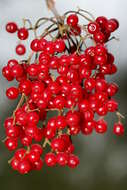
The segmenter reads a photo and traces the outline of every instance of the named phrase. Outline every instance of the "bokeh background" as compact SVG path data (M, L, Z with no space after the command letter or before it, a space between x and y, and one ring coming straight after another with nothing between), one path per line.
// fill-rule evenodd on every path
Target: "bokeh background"
M43 189L50 190L78 190L76 189L83 190L127 190L127 129L125 133L124 137L117 138L112 134L113 122L115 121L116 117L109 114L107 118L109 125L109 130L107 134L103 135L96 135L94 132L93 135L87 137L79 136L73 139L76 145L76 154L79 154L80 158L80 166L74 170L71 170L67 168L62 168L56 167L52 169L46 167L45 165L41 172L33 172L27 175L22 176L11 170L7 162L11 155L5 148L1 141L4 137L3 120L10 115L16 104L16 100L15 102L8 101L5 95L5 91L9 84L7 82L0 73L0 190L6 190L10 189L17 190L28 190L26 189L37 190ZM119 72L109 79L118 83L120 90L116 98L120 103L119 107L122 113L127 117L127 43L127 29L126 14L127 0L106 0L108 1L100 0L56 0L56 4L57 8L61 14L68 10L75 9L79 6L83 9L88 10L96 16L101 15L105 15L110 18L115 16L120 22L120 29L114 34L121 40L118 42L113 40L109 45L109 49L116 55L116 62ZM0 70L6 64L8 59L14 57L16 58L14 51L15 46L17 42L15 35L10 35L5 32L5 24L9 21L14 21L21 24L21 18L29 18L34 22L40 17L52 15L46 8L44 0L21 0L23 1L15 0L0 0ZM126 129L126 126L126 120L125 118L124 123Z

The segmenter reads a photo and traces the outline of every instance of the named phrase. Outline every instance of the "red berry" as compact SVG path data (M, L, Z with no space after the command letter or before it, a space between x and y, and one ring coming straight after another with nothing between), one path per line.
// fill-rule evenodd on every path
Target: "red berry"
M94 34L99 31L99 27L98 23L94 22L90 22L88 25L88 31L90 34Z
M39 161L34 162L33 167L34 170L41 170L43 166L43 160L41 159L37 160Z
M105 39L105 35L100 31L94 34L94 40L98 43L104 43Z
M13 99L12 100L17 98L19 94L19 90L18 89L14 87L11 87L7 89L6 91L6 95L9 99Z
M54 151L63 152L65 148L65 144L63 139L59 138L56 138L52 140L51 145L51 146Z
M20 40L26 40L27 39L29 34L27 29L25 28L20 28L19 30L18 28L18 32L17 35Z
M59 153L58 152L56 159L57 159L57 163L61 166L63 166L67 165L68 161L68 154L66 153L61 153L63 152Z
M10 163L13 170L18 170L19 160L18 160L14 157L11 161L11 163Z
M22 44L20 44L16 46L16 53L20 56L25 54L26 53L26 49L24 45Z
M118 108L118 103L113 99L109 100L108 101L106 104L107 110L110 112L115 112Z
M37 144L32 144L31 147L31 151L33 151L39 153L41 156L43 152L43 147L42 149L41 145Z
M12 151L16 149L18 145L17 140L12 138L7 138L5 141L5 146L9 149L7 150Z
M38 52L39 50L39 44L38 46L39 42L39 39L34 39L31 43L30 47L33 51Z
M118 136L120 136L124 134L124 127L122 123L120 122L114 124L113 133Z
M33 163L34 163L40 159L40 154L39 153L32 150L31 150L27 157L30 162Z
M6 27L6 31L10 33L15 33L16 32L18 27L17 28L17 24L13 22L8 22L10 23L7 23Z
M15 155L14 155L17 160L20 161L25 157L26 150L22 148L18 149L15 153Z
M20 174L28 174L26 173L30 172L31 168L30 162L24 159L25 160L20 161L18 165L18 170Z
M68 161L68 165L70 168L74 168L77 167L78 163L79 165L79 158L76 156L72 154L70 155L69 156Z
M67 18L67 24L73 27L77 25L78 23L78 16L75 14L70 14Z
M99 119L96 123L95 128L96 132L102 134L106 132L107 130L107 122L102 119L100 121Z
M56 155L53 153L47 153L45 156L45 162L47 166L52 167L56 165L57 160L56 159Z

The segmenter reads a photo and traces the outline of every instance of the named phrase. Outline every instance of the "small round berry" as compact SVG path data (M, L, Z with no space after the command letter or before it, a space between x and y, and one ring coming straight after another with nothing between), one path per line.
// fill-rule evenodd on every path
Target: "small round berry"
M102 29L103 31L105 28L106 24L108 21L108 19L106 17L102 16L98 17L97 17L96 21L100 26Z
M31 81L29 80L24 80L20 82L19 85L19 90L20 92L25 94L26 95L30 94L31 90Z
M6 90L6 95L8 98L12 100L17 98L19 94L19 90L18 89L14 87L11 87Z
M33 167L33 169L38 171L42 169L43 165L43 160L40 158L38 161L34 162Z
M67 18L67 23L68 25L73 27L77 25L78 23L78 16L75 14L70 14Z
M22 44L20 44L16 46L16 53L21 56L22 54L23 56L26 52L26 49L24 45Z
M31 150L29 154L27 156L28 160L32 163L34 163L40 159L40 154L37 152Z
M108 86L107 90L108 96L112 97L113 96L117 93L119 88L117 84L115 83L110 83Z
M12 22L8 22L10 23L7 23L6 27L6 31L10 33L15 33L16 32L18 28L16 23Z
M60 39L57 39L55 42L55 47L54 47L56 52L61 53L65 50L65 45L64 40Z
M29 161L24 159L25 160L20 161L18 165L18 170L20 174L26 174L31 170L31 166Z
M68 154L63 152L59 153L58 152L56 159L57 159L57 163L61 166L63 166L67 165L68 161Z
M118 136L122 136L124 133L124 127L122 123L120 122L116 123L115 122L113 129L113 133Z
M96 123L95 128L96 132L102 134L106 132L107 130L107 122L102 119L100 121L99 119Z
M118 103L113 99L111 99L107 101L106 104L107 110L110 112L115 112L118 108Z
M10 163L13 170L18 170L18 168L19 160L18 160L14 157L11 161L11 163Z
M31 147L31 151L38 152L41 156L43 152L43 147L42 149L41 145L37 144L32 144Z
M118 23L115 21L111 19L112 20L108 20L108 22L106 24L106 30L109 32L114 32L118 27Z
M57 160L56 159L56 155L53 153L47 153L45 156L45 162L47 166L52 167L56 165Z
M9 66L6 66L2 68L2 74L8 81L12 81L14 78L12 75L11 70Z
M76 112L69 111L66 116L66 120L67 124L71 126L76 125L78 125L80 120L80 118L78 112L74 111Z
M94 40L98 43L104 43L105 41L105 35L100 31L94 34Z
M51 146L54 151L63 152L65 148L65 143L63 139L59 138L56 138L51 141Z
M17 150L14 155L17 160L20 161L25 157L26 150L23 148L21 148Z
M76 155L70 154L72 155L69 155L68 161L68 165L70 168L74 168L77 167L78 163L79 165L79 159Z
M39 39L34 39L31 43L30 47L33 51L38 52L39 50L39 44L38 46L39 42Z
M95 126L95 122L93 121L89 121L84 123L81 125L81 130L82 134L87 135L88 135L92 134L93 130L93 129Z
M7 150L12 151L16 149L18 145L17 140L12 138L7 138L5 141L5 146L9 149Z
M57 116L56 121L56 125L57 129L64 129L66 126L67 125L66 120L64 116Z
M23 74L23 67L21 65L17 64L12 67L11 72L12 76L16 78L17 77L21 77Z
M10 127L13 126L13 118L9 117L10 118L6 118L4 122L4 125L5 129Z
M90 22L88 25L88 31L90 34L94 34L99 31L99 27L98 23L94 22Z
M20 132L20 130L18 126L15 125L13 126L8 127L10 128L6 128L6 135L11 138L15 138L19 136Z
M25 28L20 28L19 30L18 28L18 32L17 35L20 40L26 40L27 39L29 34L27 29Z

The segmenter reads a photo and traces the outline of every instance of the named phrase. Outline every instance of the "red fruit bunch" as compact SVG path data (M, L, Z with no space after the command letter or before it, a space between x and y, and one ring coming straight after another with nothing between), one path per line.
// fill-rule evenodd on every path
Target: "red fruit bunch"
M5 120L4 124L6 136L5 141L5 145L9 151L15 151L13 158L9 162L14 170L22 174L28 173L32 170L40 170L45 162L48 167L52 167L56 165L67 166L74 169L79 163L79 159L74 153L74 146L72 142L72 137L82 133L84 136L89 135L94 131L100 134L104 134L107 130L107 122L103 119L109 112L116 113L119 121L114 124L113 133L119 136L124 134L124 127L121 122L122 116L118 111L118 104L114 97L118 91L118 87L116 83L107 81L107 76L113 75L117 72L117 68L114 62L114 56L108 51L107 46L108 42L112 39L111 35L119 26L117 19L111 19L101 16L96 19L90 14L80 9L77 13L73 11L65 13L63 17L59 17L59 19L46 18L42 18L37 21L33 27L31 23L28 19L24 20L24 27L18 27L16 23L11 22L6 25L7 32L12 33L16 33L20 43L16 48L16 52L19 56L24 55L26 49L22 42L28 38L30 31L34 31L35 37L30 43L31 53L27 60L23 60L10 59L7 64L2 70L3 76L9 81L17 80L17 87L12 86L6 90L6 95L10 100L14 100L20 97L19 103L11 116ZM38 30L45 22L50 23L41 34L38 34ZM49 152L44 155L44 151L47 146L50 147ZM79 22L81 17L85 18L83 25ZM26 26L26 22L31 25L28 29ZM91 44L87 44L87 39L91 40ZM55 116L51 117L52 112L56 112Z

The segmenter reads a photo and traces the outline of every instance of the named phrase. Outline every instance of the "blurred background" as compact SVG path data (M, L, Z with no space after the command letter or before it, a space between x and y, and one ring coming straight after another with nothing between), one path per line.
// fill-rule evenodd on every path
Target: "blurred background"
M10 85L0 74L0 140L0 190L6 190L10 189L17 190L25 190L29 188L31 190L49 189L56 190L60 189L63 190L76 190L77 188L80 190L119 190L127 190L127 129L125 133L124 137L116 137L112 134L113 122L115 121L116 117L109 114L107 118L109 125L109 129L107 134L101 136L94 133L90 136L86 137L80 135L73 140L76 145L76 149L75 153L80 156L80 164L77 168L73 170L66 168L62 168L58 167L54 168L49 168L43 167L42 171L38 172L33 172L24 176L19 175L17 172L12 171L7 162L11 157L11 155L6 149L1 141L4 137L3 120L11 114L17 102L8 101L5 95L6 88ZM116 63L118 67L118 73L109 79L114 82L116 81L120 88L120 90L116 98L120 104L119 108L124 115L127 116L127 43L127 29L126 14L127 0L106 0L108 1L96 0L56 0L56 4L57 8L61 14L68 10L76 9L78 6L93 13L94 17L103 15L109 18L114 17L118 19L120 23L120 29L115 33L116 37L120 38L119 42L115 41L115 40L109 43L109 49L116 55ZM16 58L14 50L16 43L17 43L15 35L10 35L5 32L5 24L9 21L14 21L21 24L21 18L29 18L34 22L39 18L45 16L50 16L51 14L46 8L44 0L24 0L20 1L14 0L0 0L0 70L5 65L10 58ZM126 118L124 124L126 128Z

